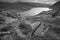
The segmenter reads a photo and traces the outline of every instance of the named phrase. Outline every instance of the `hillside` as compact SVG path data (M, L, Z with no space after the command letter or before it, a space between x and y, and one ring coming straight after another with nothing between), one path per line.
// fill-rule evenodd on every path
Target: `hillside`
M16 9L22 11L28 10L34 7L46 7L50 6L50 5L37 3L33 3L29 2L31 3L27 2L23 2L13 3L1 2L0 3L0 9L4 9L2 8L7 9Z

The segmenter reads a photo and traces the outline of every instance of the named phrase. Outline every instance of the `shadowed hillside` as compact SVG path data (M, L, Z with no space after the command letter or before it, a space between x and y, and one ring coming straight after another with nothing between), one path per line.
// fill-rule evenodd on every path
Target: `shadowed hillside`
M50 8L57 9L59 10L60 8L60 1L57 2L51 6L50 7Z

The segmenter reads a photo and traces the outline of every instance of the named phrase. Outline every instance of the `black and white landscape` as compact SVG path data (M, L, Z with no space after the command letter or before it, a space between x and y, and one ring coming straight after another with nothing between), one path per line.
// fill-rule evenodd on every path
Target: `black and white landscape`
M52 5L46 4L37 3L27 2L20 2L12 3L4 2L0 2L0 40L60 40L60 1L56 2L56 3Z

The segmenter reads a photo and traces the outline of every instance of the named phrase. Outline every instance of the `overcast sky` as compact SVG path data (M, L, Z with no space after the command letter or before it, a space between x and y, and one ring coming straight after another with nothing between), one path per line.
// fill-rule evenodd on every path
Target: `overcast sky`
M56 2L57 1L59 0L0 0L0 1L9 2L13 2L11 3L16 2L20 2L18 1L25 2L30 2L41 3L52 4Z

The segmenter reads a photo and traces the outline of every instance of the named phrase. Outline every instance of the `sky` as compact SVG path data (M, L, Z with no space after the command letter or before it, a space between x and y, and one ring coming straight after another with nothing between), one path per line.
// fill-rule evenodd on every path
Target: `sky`
M60 1L58 0L0 0L0 1L9 2L13 3L14 2L20 2L18 1L25 2L30 2L39 3L43 3L46 4L44 3L49 4L53 4L57 1Z

